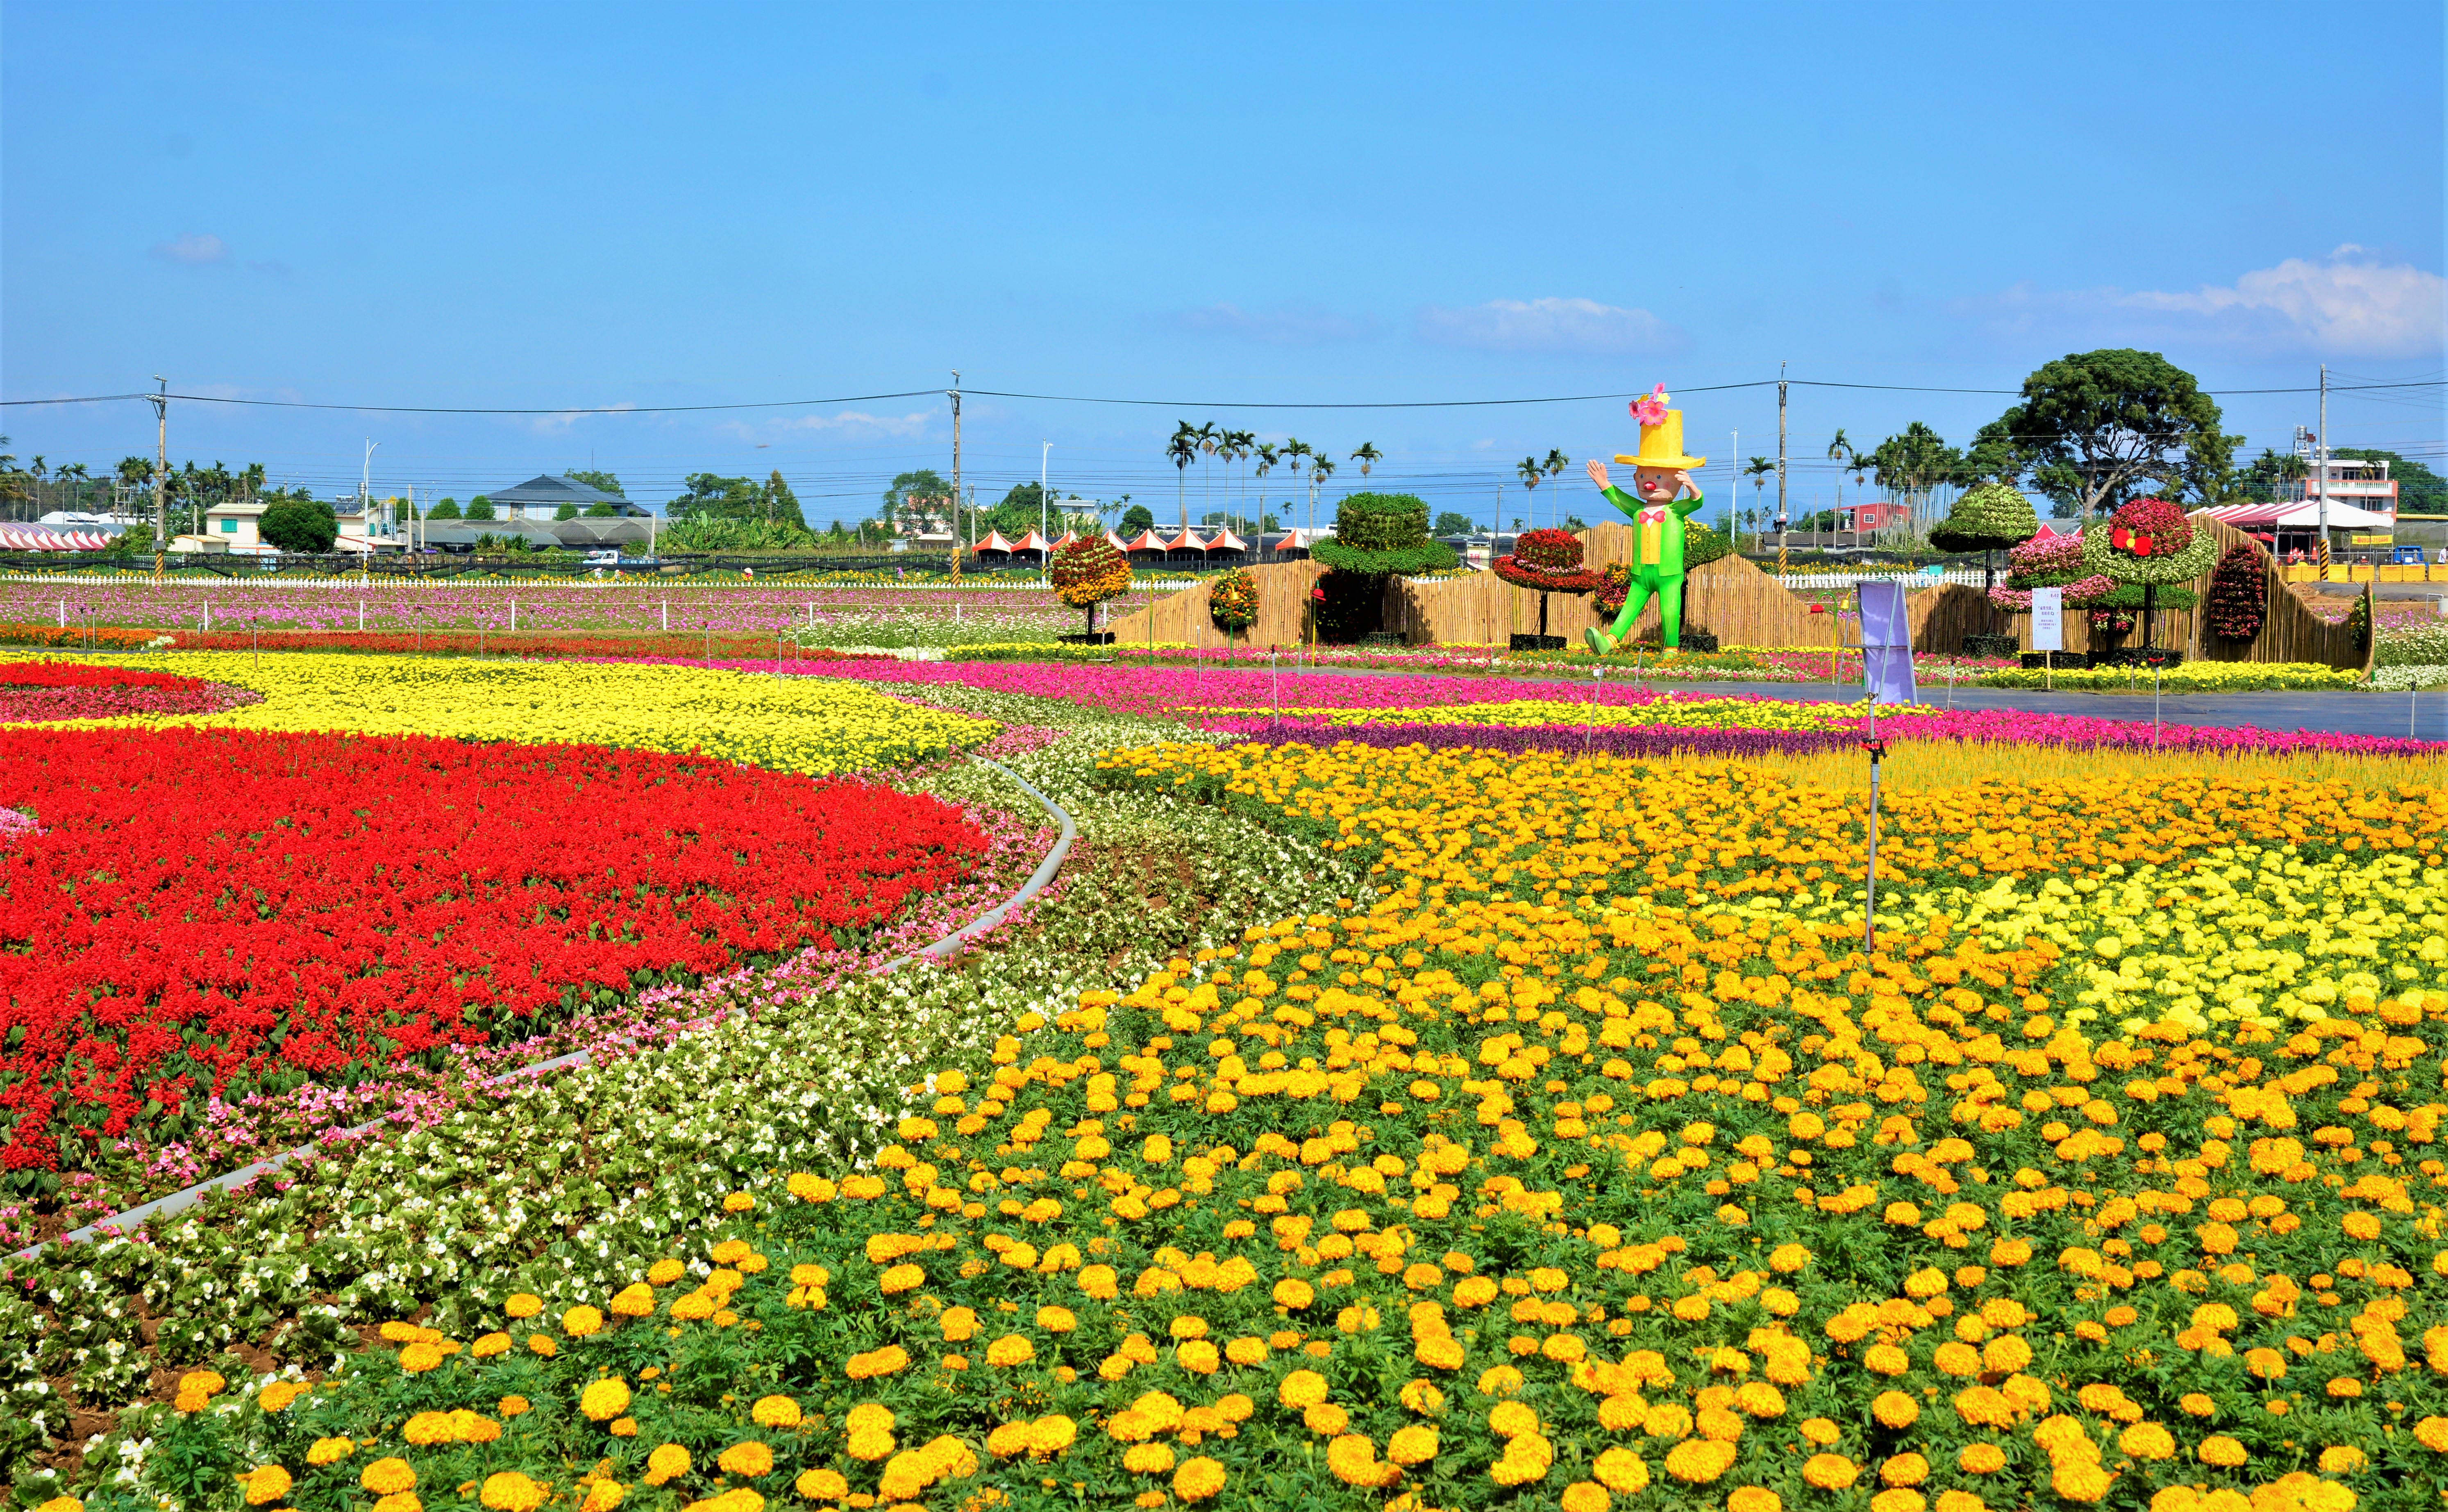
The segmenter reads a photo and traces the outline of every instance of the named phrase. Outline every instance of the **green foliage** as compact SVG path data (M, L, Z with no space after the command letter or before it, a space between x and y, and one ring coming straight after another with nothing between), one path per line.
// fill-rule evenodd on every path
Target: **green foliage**
M564 501L557 507L555 517L556 521L564 521L578 518L580 510L574 503Z
M1964 464L1962 452L1945 444L1942 437L1923 422L1914 421L1902 433L1885 438L1868 456L1878 483L1894 493L1911 499L1924 498L1938 486L1958 480Z
M2009 483L1988 482L1972 486L1957 502L1948 518L1929 531L1929 541L1936 549L1945 552L1985 551L2011 547L2034 537L2039 525L2029 500Z
M1120 517L1119 527L1120 532L1126 540L1154 527L1155 520L1152 512L1147 507L1135 505L1125 509Z
M1452 569L1460 561L1452 548L1429 539L1427 505L1414 495L1365 492L1348 495L1338 507L1335 537L1318 542L1311 549L1312 558L1341 571L1372 576Z
M2227 475L2238 438L2222 433L2220 409L2190 374L2154 353L2114 348L2070 355L2044 365L2023 380L2022 400L1980 431L1976 447L2009 448L2017 473L2028 472L2040 491L2059 504L2061 513L2089 515L2141 492L2215 486Z
M272 505L258 520L258 531L263 541L284 552L317 554L331 552L338 531L336 517L331 504L293 499Z
M2448 513L2448 481L2422 464L2385 450L2332 448L2334 458L2388 462L2388 476L2399 484L2399 508L2400 512L2422 514Z
M585 469L569 469L560 475L572 481L583 484L605 493L625 497L624 491L616 475L607 470Z
M470 521L490 521L496 518L494 507L488 496L477 495L471 499L466 510L465 518Z
M1721 559L1732 553L1733 545L1731 535L1695 520L1686 522L1685 561L1687 571Z
M454 498L444 497L424 517L429 521L455 521L463 518L462 507Z
M587 507L583 513L584 518L617 518L620 514L619 507L613 505L598 503Z
M883 494L884 519L899 519L912 497L922 500L943 500L946 504L936 507L939 512L948 512L948 504L953 492L951 484L932 469L919 469L897 474Z
M1441 537L1471 534L1475 527L1469 516L1454 511L1441 511L1436 517L1432 529L1433 534Z

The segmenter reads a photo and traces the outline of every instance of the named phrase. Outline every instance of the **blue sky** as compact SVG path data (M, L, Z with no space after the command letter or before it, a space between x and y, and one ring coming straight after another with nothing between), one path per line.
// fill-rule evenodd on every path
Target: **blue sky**
M2015 7L1249 6L1231 8L0 5L0 389L10 400L170 387L222 397L440 407L677 406L936 390L957 367L971 389L1186 401L1148 408L974 397L965 407L966 474L986 498L1036 471L1046 440L1057 488L1172 507L1176 477L1159 451L1176 418L1388 453L1375 477L1485 517L1522 454L1602 455L1633 444L1621 401L1454 410L1221 410L1213 401L1337 403L1677 391L1719 499L1732 430L1745 455L1774 452L1773 390L1695 391L1769 377L1999 391L2051 356L2108 344L2159 349L2217 390L2306 386L2323 360L2364 382L2442 375L2442 16L2436 0L2399 4ZM815 522L857 516L901 468L950 465L947 407L928 395L775 410L583 416L409 415L175 404L171 457L266 462L276 479L353 485L369 437L377 488L469 493L590 460L657 499L688 471L786 474ZM1920 418L1960 444L2005 397L1800 387L1791 410L1796 505L1833 502L1824 450L1837 426L1864 446ZM149 409L124 404L9 409L12 451L103 465L153 447ZM2441 456L2438 389L2334 402L2332 440ZM2226 412L2256 451L2314 415L2305 395L2234 396Z

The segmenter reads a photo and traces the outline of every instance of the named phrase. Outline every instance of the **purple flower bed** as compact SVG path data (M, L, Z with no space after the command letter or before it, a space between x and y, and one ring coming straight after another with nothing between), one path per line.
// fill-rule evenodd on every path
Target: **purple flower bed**
M1710 729L1665 726L1489 726L1422 723L1336 726L1318 718L1218 718L1200 720L1202 727L1258 742L1329 746L1340 741L1386 749L1422 743L1431 749L1482 749L1502 753L1584 750L1616 756L1659 755L1672 752L1731 756L1844 749L1857 745L1866 735L1866 723L1855 730ZM1881 725L1881 736L1893 744L1913 740L2053 745L2078 749L2279 754L2316 753L2381 756L2435 756L2448 751L2448 742L2317 732L2144 724L2086 717L1997 710L1942 712L1893 718Z

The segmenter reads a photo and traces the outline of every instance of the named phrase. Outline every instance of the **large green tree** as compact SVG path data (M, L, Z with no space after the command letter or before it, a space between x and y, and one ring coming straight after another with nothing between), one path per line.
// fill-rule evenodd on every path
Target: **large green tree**
M1908 502L1917 511L1938 486L1961 481L1965 459L1959 450L1947 445L1941 436L1924 422L1913 421L1901 432L1884 439L1868 455L1877 482L1893 495Z
M330 503L292 498L272 505L258 517L258 531L264 542L285 552L320 554L331 552L339 530L335 513Z
M1975 451L2000 444L2011 449L2016 469L2059 506L2059 512L2084 518L2111 511L2128 498L2189 488L2215 499L2230 473L2232 454L2241 438L2223 434L2221 411L2191 375L2158 354L2126 349L2105 349L2052 360L2023 380L2020 401L1979 432Z
M622 486L612 471L588 469L568 469L561 475L574 482L584 484L601 491L620 497L626 497Z

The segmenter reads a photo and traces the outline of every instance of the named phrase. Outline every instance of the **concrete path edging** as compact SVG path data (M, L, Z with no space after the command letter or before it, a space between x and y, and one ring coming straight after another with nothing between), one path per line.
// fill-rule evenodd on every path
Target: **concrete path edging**
M971 758L1004 775L1061 822L1061 835L1039 866L1011 897L931 944L870 968L878 975L925 960L941 961L956 953L969 940L998 927L1049 885L1067 856L1078 835L1074 817L1031 783L1000 763L979 756ZM173 1215L200 1203L207 1195L244 1186L322 1148L318 1142L284 1151L191 1187L108 1216L8 1256L14 1261L35 1260L47 1244L72 1246L127 1232L154 1219ZM492 1086L568 1068L592 1065L591 1051L577 1050L489 1078L480 1084ZM324 1138L353 1139L380 1129L392 1120L387 1117L332 1133Z

